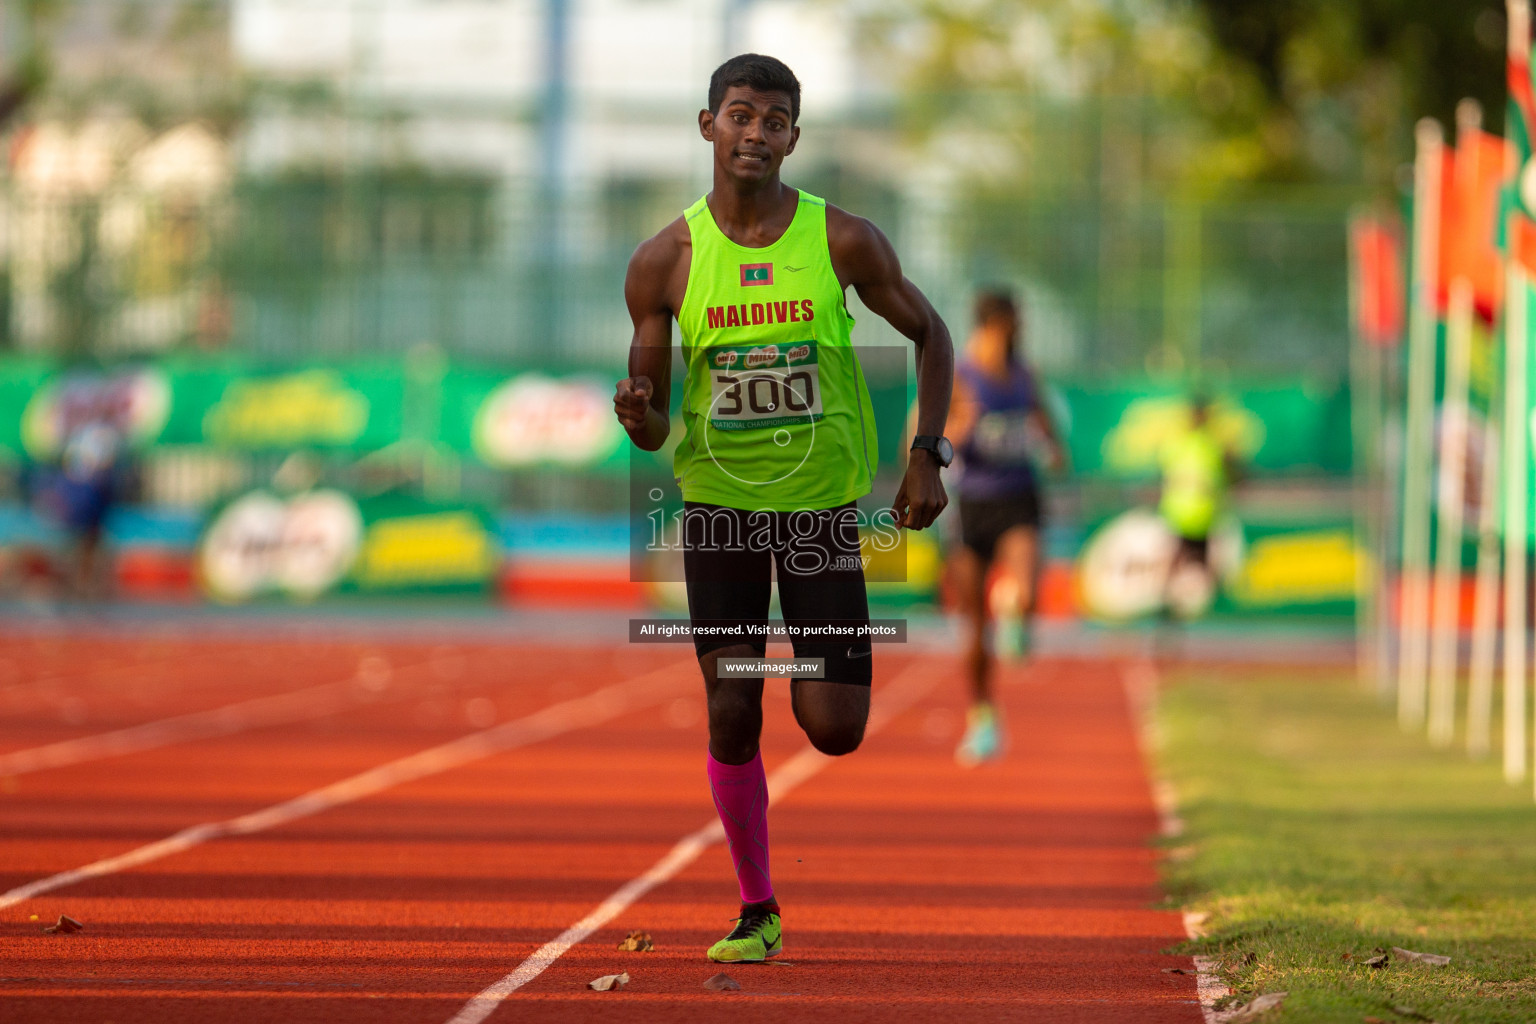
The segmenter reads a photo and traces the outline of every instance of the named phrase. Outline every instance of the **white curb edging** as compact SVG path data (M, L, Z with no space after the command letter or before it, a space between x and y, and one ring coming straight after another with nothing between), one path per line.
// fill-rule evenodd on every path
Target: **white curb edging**
M1127 664L1123 670L1122 679L1144 765L1152 779L1152 793L1159 820L1159 832L1164 838L1173 839L1184 834L1185 824L1178 813L1176 791L1170 782L1157 776L1150 754L1154 748L1153 714L1160 678L1157 668L1148 661ZM1217 1011L1216 1003L1230 994L1230 990L1219 977L1215 959L1196 955L1193 960L1196 971L1197 991L1205 1024L1225 1024L1234 1011ZM1204 914L1185 910L1182 914L1182 924L1188 939L1203 937Z

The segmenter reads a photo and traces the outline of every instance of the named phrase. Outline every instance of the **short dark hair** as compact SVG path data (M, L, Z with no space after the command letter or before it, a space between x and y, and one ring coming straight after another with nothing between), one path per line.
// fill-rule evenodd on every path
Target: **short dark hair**
M1012 290L1005 287L993 286L980 289L976 295L973 308L974 323L978 326L985 325L1002 316L1018 317L1020 310Z
M797 123L800 110L800 83L794 74L784 63L773 57L754 53L746 53L731 58L717 68L711 77L708 96L708 105L711 113L718 113L727 91L734 86L744 86L760 92L785 92L791 98L791 124Z

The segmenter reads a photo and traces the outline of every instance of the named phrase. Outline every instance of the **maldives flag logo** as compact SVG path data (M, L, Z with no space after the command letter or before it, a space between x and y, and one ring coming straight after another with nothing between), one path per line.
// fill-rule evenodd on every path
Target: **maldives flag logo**
M772 263L762 263L760 264L748 264L740 266L740 282L743 287L752 286L773 285Z

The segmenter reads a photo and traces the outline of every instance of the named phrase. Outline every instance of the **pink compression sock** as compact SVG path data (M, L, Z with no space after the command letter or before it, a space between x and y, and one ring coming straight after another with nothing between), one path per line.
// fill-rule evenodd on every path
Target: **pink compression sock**
M715 805L726 834L736 871L743 903L763 902L774 898L769 872L769 850L766 812L768 800L765 774L760 752L744 765L726 765L708 754L707 772Z

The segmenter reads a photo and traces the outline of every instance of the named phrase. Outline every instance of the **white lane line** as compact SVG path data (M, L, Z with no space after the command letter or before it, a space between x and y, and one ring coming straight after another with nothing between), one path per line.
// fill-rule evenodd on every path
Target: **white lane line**
M371 796L391 788L450 770L501 752L535 743L575 729L597 725L678 694L683 680L693 681L688 670L695 663L689 659L575 699L560 702L540 711L382 765L270 807L227 820L191 826L154 843L16 887L0 895L0 910L40 894L155 861L217 838L252 834Z
M264 696L216 708L171 717L121 729L0 754L0 777L13 776L154 749L178 743L231 735L245 730L332 714L368 700L388 700L388 691L371 691L355 676L282 694ZM420 668L425 662L401 666L396 672Z
M663 884L698 858L708 847L724 839L724 831L717 818L686 836L645 872L621 886L581 920L529 956L517 968L469 1000L447 1024L480 1024L514 992L536 978L573 946L579 944L657 886ZM929 691L942 674L932 665L912 665L875 695L878 705L872 710L866 729L866 738L875 734ZM768 776L770 807L835 760L807 746Z

